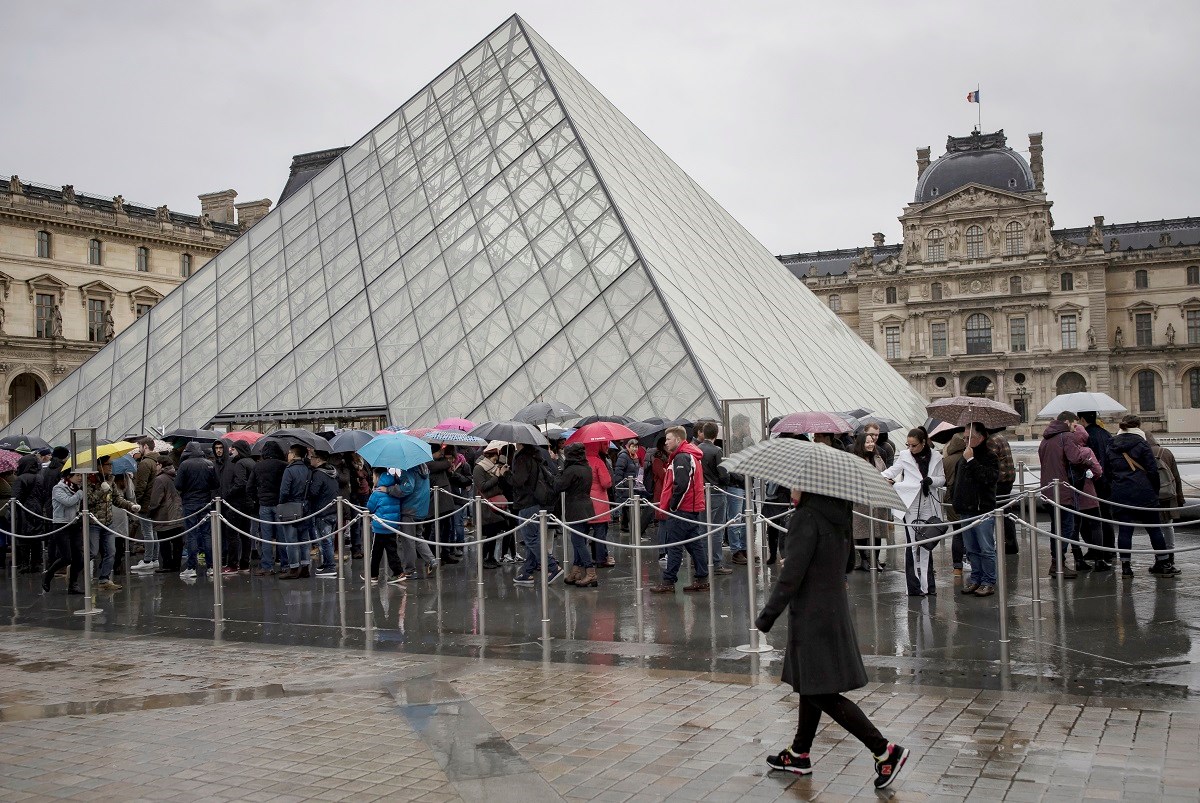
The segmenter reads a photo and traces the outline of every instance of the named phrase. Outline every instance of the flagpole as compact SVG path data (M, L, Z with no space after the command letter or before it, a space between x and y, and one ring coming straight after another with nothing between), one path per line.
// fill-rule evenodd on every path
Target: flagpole
M977 130L982 134L981 117L981 103L980 86L977 82L976 98L977 112Z

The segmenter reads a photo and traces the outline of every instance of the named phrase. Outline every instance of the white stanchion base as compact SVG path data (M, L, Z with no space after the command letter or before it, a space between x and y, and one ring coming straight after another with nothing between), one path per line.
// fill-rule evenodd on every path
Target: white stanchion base
M74 615L85 616L104 614L104 609L98 608L92 608L91 610L83 609L77 610L73 612Z
M760 644L756 647L748 644L744 645L740 645L735 648L738 651L744 653L764 653L774 651L775 648L765 642L760 640Z

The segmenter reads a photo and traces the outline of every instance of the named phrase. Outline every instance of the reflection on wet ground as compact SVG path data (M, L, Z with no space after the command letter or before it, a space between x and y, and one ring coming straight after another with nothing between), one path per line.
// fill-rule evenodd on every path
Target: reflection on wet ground
M781 652L749 657L734 648L750 640L744 567L714 582L711 594L644 595L638 606L628 552L616 568L603 572L598 590L552 585L549 598L549 641L543 641L540 589L513 586L514 565L485 573L483 587L477 585L472 561L444 568L432 579L370 589L373 610L367 630L360 563L348 569L344 596L335 580L279 581L242 575L224 581L224 623L214 626L210 582L187 583L172 575L128 576L124 591L96 595L104 614L92 618L72 615L82 603L59 592L43 597L33 577L19 577L16 589L0 597L0 622L118 635L165 636L279 645L303 645L410 654L529 660L650 669L674 669L762 679L777 676ZM1062 582L1040 577L1040 616L1036 616L1026 543L1020 557L1009 556L1009 643L1004 651L998 641L998 597L980 599L958 595L946 548L936 551L939 595L925 598L907 597L902 572L853 573L847 577L861 646L873 681L975 689L1011 689L1104 697L1129 696L1185 699L1200 691L1200 650L1194 643L1200 623L1200 565L1181 553L1181 577L1163 581L1146 574L1144 558L1137 577L1125 581L1112 571ZM643 582L648 585L659 576L651 552L643 566ZM768 588L777 567L761 567L760 578ZM782 645L787 634L783 624L768 639ZM1180 546L1194 536L1179 532Z

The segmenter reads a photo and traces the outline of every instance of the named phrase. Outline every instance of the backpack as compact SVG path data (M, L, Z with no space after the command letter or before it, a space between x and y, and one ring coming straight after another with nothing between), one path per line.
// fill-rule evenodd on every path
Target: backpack
M538 474L533 495L536 503L543 508L550 506L554 501L555 496L553 489L552 477L549 470L544 463L539 460L538 469Z
M1160 484L1159 493L1159 497L1160 501L1173 501L1175 497L1176 485L1176 479L1174 474L1164 460L1160 458L1157 461Z

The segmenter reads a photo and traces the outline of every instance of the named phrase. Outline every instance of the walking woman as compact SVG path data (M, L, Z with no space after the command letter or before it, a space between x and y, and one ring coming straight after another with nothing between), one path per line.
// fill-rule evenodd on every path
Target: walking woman
M855 544L859 547L857 569L864 571L872 571L872 562L870 552L860 548L871 544L872 540L877 542L886 541L886 526L871 522L862 516L882 518L882 511L860 504L854 504L853 511L862 515L853 516L853 532ZM855 454L870 464L881 473L887 468L887 463L877 445L880 430L877 424L868 424L856 437L853 448ZM885 553L879 553L878 565L881 571L885 568ZM873 533L877 533L877 537L872 538Z
M893 515L904 523L907 542L911 545L905 550L905 568L909 596L936 595L934 571L932 557L934 543L911 547L914 541L924 540L923 528L913 525L935 517L942 520L941 491L945 485L945 475L941 455L931 448L925 427L918 427L909 431L905 450L898 453L892 466L882 472L882 476L893 484L898 495L906 506L905 510L893 510Z
M582 444L568 444L564 451L565 464L555 481L555 494L566 494L566 517L572 530L587 531L590 526L588 520L596 514L591 498L593 483L592 471L585 448ZM598 587L598 582L589 543L582 535L572 532L571 537L574 553L573 564L564 583L584 587Z
M52 579L58 570L70 564L67 593L71 595L82 595L83 591L79 586L80 575L84 568L84 546L82 542L82 522L79 516L83 498L80 474L69 471L63 472L61 481L53 487L51 496L53 521L51 526L56 532L50 536L54 548L51 553L57 556L43 575L42 588L44 592L49 593Z
M781 681L792 686L800 696L798 729L790 747L765 759L771 769L803 775L812 774L810 751L823 712L867 746L875 760L875 788L889 787L906 762L910 751L885 739L857 705L841 693L866 686L868 680L859 649L844 578L845 565L852 551L852 504L848 500L793 491L800 498L788 524L788 555L774 589L754 625L762 632L769 632L777 618L789 608L788 638Z

